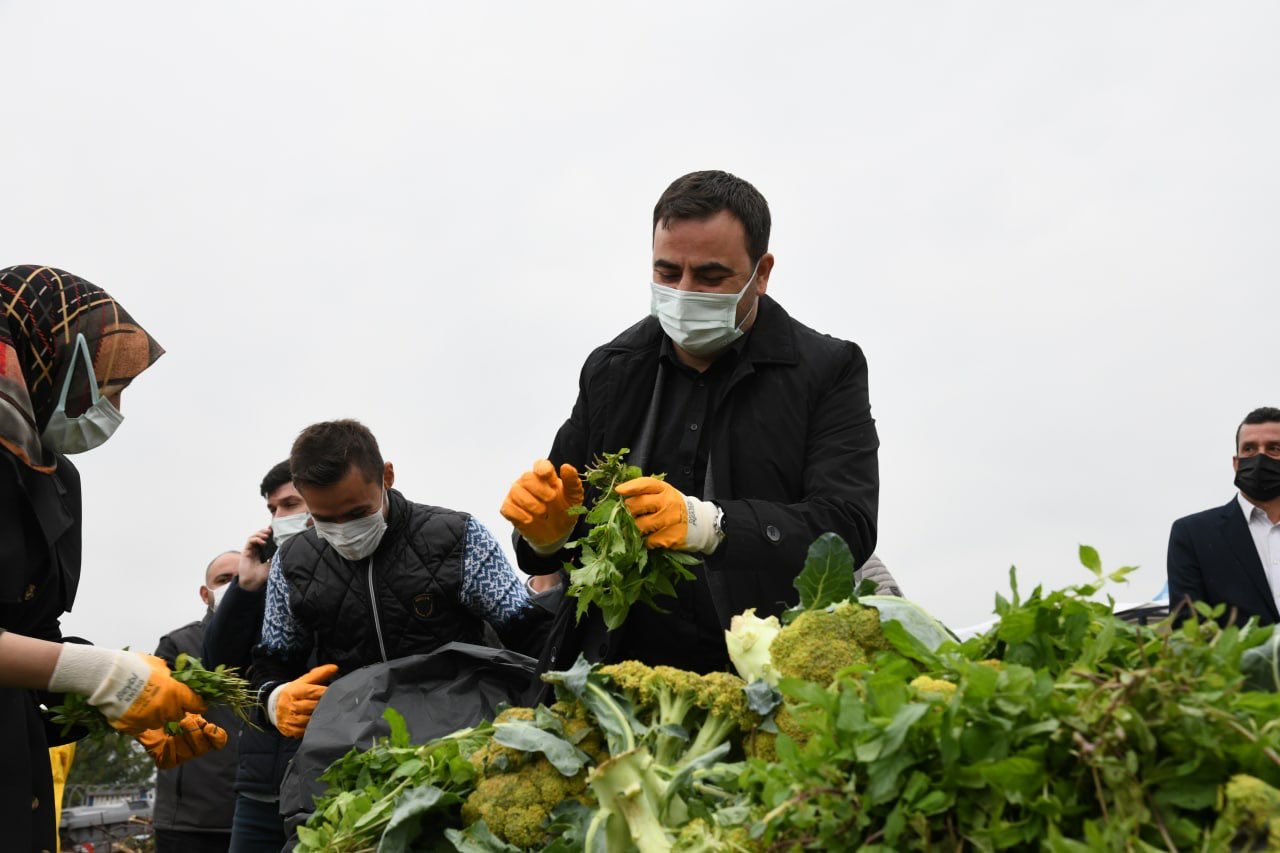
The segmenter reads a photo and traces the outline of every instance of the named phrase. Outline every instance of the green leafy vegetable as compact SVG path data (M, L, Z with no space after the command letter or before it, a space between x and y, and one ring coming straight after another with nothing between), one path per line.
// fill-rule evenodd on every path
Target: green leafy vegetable
M566 564L569 580L568 595L577 600L576 618L580 621L592 605L599 607L609 630L620 628L634 603L643 603L661 612L655 598L675 595L675 583L696 577L689 568L700 563L700 559L692 555L668 549L647 549L634 520L615 490L617 485L643 476L641 469L623 462L628 449L624 448L618 452L604 454L585 472L587 484L598 491L591 508L577 507L569 511L585 515L590 528L585 536L567 545L581 550L578 565Z
M468 757L490 740L492 725L485 724L419 745L411 745L403 717L391 708L383 712L393 734L363 751L355 749L329 767L321 777L329 786L325 794L317 799L312 817L298 831L298 853L353 853L376 850L399 852L417 848L422 838L443 839L444 828L459 823L460 804L472 789L477 773Z
M854 573L856 569L851 551L842 538L833 533L824 533L810 546L803 569L796 578L794 584L800 595L800 608L804 610L815 610L825 608L832 604L851 599L854 594Z

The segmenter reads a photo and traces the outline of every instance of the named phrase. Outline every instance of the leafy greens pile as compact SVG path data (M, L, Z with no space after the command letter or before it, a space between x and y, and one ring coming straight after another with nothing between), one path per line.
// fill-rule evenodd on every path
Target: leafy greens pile
M1130 568L1105 573L1094 549L1083 547L1080 558L1095 580L1069 589L1020 597L1011 570L1012 599L997 596L998 624L983 636L931 650L910 633L885 623L891 649L822 683L784 678L778 684L784 697L772 761L753 761L742 782L765 812L756 825L761 838L781 847L885 850L968 849L1130 850L1253 849L1280 841L1280 694L1246 690L1245 679L1274 692L1275 645L1271 628L1220 626L1210 617L1222 615L1203 606L1179 628L1133 625L1113 616L1111 603L1093 600L1106 583L1123 580Z
M240 676L236 668L220 665L212 670L204 668L199 659L183 653L176 658L171 676L185 685L211 705L220 704L229 707L240 720L254 726L250 715L256 701L249 682ZM53 723L61 725L64 734L77 727L83 727L91 738L117 733L104 716L88 702L88 698L78 694L67 694L63 704L51 708ZM171 721L164 726L170 734L179 733L181 721Z
M668 549L647 549L634 520L615 489L618 484L644 476L639 467L623 462L629 449L624 448L616 453L606 453L585 471L587 484L595 489L597 496L589 511L584 507L571 508L570 513L585 514L590 528L586 535L567 546L582 551L577 565L566 564L569 580L568 595L577 600L577 620L581 619L593 604L599 607L609 631L621 626L633 604L642 603L660 611L654 597L675 595L675 583L696 577L689 568L702 562L696 556Z
M816 541L796 582L801 605L777 616L740 615L726 637L739 674L698 674L631 661L605 666L587 664L545 675L559 698L551 707L505 709L490 723L415 748L401 724L389 740L340 760L325 776L333 786L300 836L303 850L589 851L998 850L1280 850L1280 640L1271 627L1218 625L1221 612L1200 604L1183 624L1131 625L1097 595L1132 569L1105 572L1091 547L1079 551L1092 580L1067 589L1021 596L1011 570L1011 597L996 596L997 625L962 644L915 604L855 592L853 555L836 536Z

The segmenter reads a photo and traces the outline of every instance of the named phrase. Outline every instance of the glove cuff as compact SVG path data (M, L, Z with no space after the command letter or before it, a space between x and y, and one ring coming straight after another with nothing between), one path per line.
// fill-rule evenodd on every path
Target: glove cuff
M278 729L277 708L281 692L287 684L287 682L278 685L271 691L265 704L265 708L267 716L272 725Z
M151 666L143 657L133 653L76 644L64 644L50 681L49 690L58 693L77 693L88 697L88 701L109 719L116 719L126 713L141 693L151 676Z
M714 502L700 500L696 498L685 496L687 515L687 527L685 551L710 555L715 551L723 538L719 521L722 510Z
M533 551L540 556L550 556L556 553L562 549L568 541L572 533L572 527L561 539L554 543L540 546L522 536Z

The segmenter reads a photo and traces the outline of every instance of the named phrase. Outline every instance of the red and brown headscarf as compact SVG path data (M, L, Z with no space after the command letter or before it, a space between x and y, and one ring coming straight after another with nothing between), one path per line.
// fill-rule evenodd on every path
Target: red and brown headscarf
M67 371L76 369L75 344L78 333L86 337L101 395L108 396L119 392L163 354L163 350L106 291L72 274L49 267L22 265L0 269L0 444L31 468L44 472L53 471L53 459L47 458L39 439L56 405ZM87 380L73 382L66 404L67 416L75 417L89 407L91 395Z

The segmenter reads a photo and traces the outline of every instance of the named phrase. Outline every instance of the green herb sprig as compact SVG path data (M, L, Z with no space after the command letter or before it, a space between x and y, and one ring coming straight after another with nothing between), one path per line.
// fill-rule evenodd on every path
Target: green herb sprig
M623 624L631 607L640 602L660 612L664 612L656 602L657 597L675 595L675 583L696 577L689 567L702 563L698 557L669 549L648 549L634 519L615 490L617 485L644 476L640 468L623 462L630 449L624 448L617 452L602 454L585 472L587 484L596 489L598 495L589 511L584 507L570 508L570 514L585 514L590 528L584 537L569 543L567 547L581 549L578 565L565 564L569 579L568 595L577 600L576 618L580 621L592 605L599 607L609 630L614 630ZM664 474L651 475L661 480Z
M251 712L255 702L250 683L239 675L237 668L221 665L211 670L204 667L198 658L183 653L177 657L171 677L185 685L211 705L224 705L230 708L238 719L252 725ZM88 702L87 697L77 694L67 694L64 703L52 708L52 722L61 725L63 734L77 727L84 727L91 738L117 733L104 715ZM171 721L164 726L169 735L181 732L181 721Z

